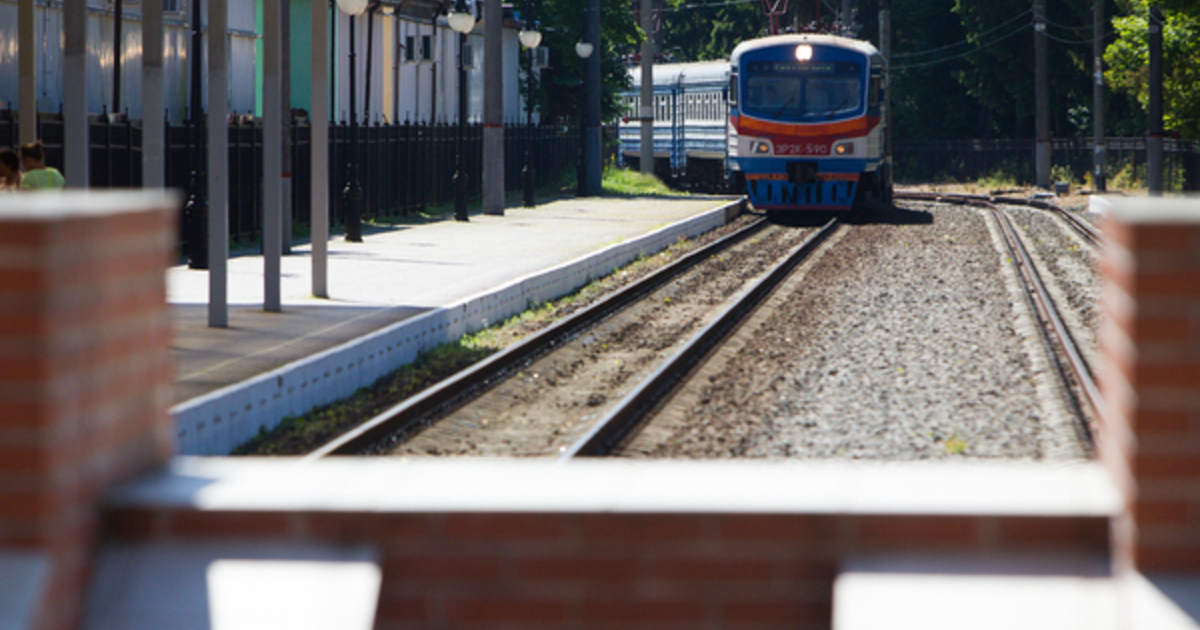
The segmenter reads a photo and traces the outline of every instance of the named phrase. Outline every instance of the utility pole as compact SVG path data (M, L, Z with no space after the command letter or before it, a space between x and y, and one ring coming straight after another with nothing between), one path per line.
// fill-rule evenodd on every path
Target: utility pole
M114 55L113 68L113 105L112 114L116 115L120 112L121 102L121 75L123 44L123 36L122 32L123 22L123 0L114 0L114 10L113 51Z
M848 27L851 21L851 10L852 12L851 4L852 4L851 0L842 0L841 18L840 19L844 29Z
M645 37L641 49L641 84L639 117L641 125L639 166L641 173L654 174L654 146L653 67L654 46L652 41L653 21L653 0L641 0L641 24Z
M600 93L601 89L600 72L600 61L603 54L603 48L600 39L600 0L586 0L585 41L593 43L593 53L585 60L587 88L585 92L587 99L584 112L585 118L584 156L585 172L585 191L590 196L600 195L602 185L602 163Z
M1161 9L1156 5L1151 5L1149 12L1148 30L1149 42L1149 96L1146 145L1147 149L1147 175L1149 196L1161 196L1163 192L1163 108L1162 104L1163 50L1162 24L1163 20Z
M484 0L484 118L483 141L483 213L490 215L503 215L505 202L504 136L503 119L504 112L503 93L503 13L501 0Z
M1106 155L1105 112L1103 70L1104 34L1105 29L1104 0L1094 0L1093 52L1094 56L1093 114L1094 134L1094 190L1098 192L1106 192Z
M287 255L291 254L292 239L292 136L291 132L293 122L290 87L291 79L291 60L290 56L291 40L290 23L291 19L290 0L280 0L281 24L280 44L281 48L280 58L282 125L282 141L281 154L283 186L282 191L282 254Z
M891 44L891 29L890 12L891 0L881 0L879 15L879 32L880 50L888 71L886 83L884 87L884 97L882 105L882 114L885 127L884 138L884 161L881 167L881 182L884 195L883 203L890 205L892 201L892 187L893 183L892 162L892 144L890 68Z
M1046 26L1046 0L1034 0L1035 78L1036 139L1035 158L1035 176L1037 188L1048 189L1050 185L1051 153L1049 118L1049 105Z
M19 143L23 145L36 141L38 137L37 96L37 53L35 0L18 0L18 40L17 53L18 57L19 93L18 107L19 117Z

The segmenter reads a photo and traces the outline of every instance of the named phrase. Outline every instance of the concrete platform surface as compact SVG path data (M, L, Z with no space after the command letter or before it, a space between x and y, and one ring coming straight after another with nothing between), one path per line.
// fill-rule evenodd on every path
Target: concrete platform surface
M228 263L229 328L217 329L207 327L208 272L179 265L168 270L168 296L172 306L175 332L172 349L177 368L174 402L186 401L328 349L410 317L718 207L732 200L724 197L687 197L679 198L573 198L551 202L532 209L509 207L504 216L472 215L469 223L449 221L364 231L364 243L349 243L338 235L329 242L328 300L311 296L311 246L297 246L282 262L282 313L263 312L263 258L257 255L234 257Z

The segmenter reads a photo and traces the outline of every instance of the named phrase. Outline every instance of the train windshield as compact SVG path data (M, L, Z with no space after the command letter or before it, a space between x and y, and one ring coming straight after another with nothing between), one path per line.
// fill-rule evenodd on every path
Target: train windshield
M855 62L786 62L758 61L747 64L743 81L745 85L743 109L746 113L764 118L811 122L829 120L856 112L861 106L863 88L861 65Z

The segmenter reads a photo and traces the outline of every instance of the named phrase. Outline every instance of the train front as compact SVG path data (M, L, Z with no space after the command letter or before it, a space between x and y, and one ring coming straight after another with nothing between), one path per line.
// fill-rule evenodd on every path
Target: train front
M881 123L881 97L883 86L883 59L875 48L864 42L830 35L784 35L749 41L737 46L731 57L730 113L727 146L731 170L744 180L751 201L757 209L773 211L810 210L849 210L858 202L884 195L884 131Z

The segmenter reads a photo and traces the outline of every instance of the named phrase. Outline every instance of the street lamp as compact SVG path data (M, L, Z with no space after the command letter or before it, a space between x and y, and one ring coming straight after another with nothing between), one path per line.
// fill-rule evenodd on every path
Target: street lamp
M456 221L468 221L466 197L466 174L463 167L463 140L467 114L467 81L464 60L464 51L468 33L474 28L476 20L474 14L467 8L464 0L456 0L455 6L447 15L447 21L452 30L459 33L458 68L458 93L459 99L456 144L455 172L452 179L455 192L455 204L454 217Z
M530 135L526 147L524 168L522 172L524 188L524 207L536 207L535 192L535 171L531 163L531 148L533 143L532 126L534 50L540 43L542 36L537 29L537 24L533 19L532 11L530 11L524 27L518 34L519 39L522 45L529 50L529 69L527 77L526 109L527 113L527 131Z
M189 139L189 156L190 172L188 188L189 195L184 212L188 233L189 255L189 269L208 269L208 205L205 188L206 177L202 142L205 121L202 111L202 67L203 31L201 19L201 0L193 0L191 59L191 82L190 105L191 131Z
M349 77L350 129L350 155L347 165L347 182L342 194L343 206L347 209L345 241L362 243L361 221L362 213L363 191L359 181L358 167L356 157L358 146L358 125L356 115L356 57L355 26L356 18L367 9L368 0L336 0L338 8L349 17Z
M578 135L579 139L579 147L577 167L577 197L586 195L585 179L584 156L584 112L587 100L586 95L587 90L586 71L586 65L581 62L581 80ZM593 53L593 44L580 40L575 47L576 54L582 60L586 60Z

